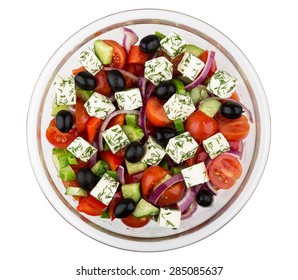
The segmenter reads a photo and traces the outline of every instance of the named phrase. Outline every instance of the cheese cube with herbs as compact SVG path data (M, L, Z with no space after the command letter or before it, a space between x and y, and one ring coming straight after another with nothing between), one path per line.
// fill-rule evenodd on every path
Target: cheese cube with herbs
M115 153L127 146L130 142L128 138L124 132L119 124L118 124L106 130L102 133L102 135L109 147L113 154L114 153Z
M177 69L183 76L188 78L192 81L196 80L195 79L204 67L206 65L201 60L190 53L186 52L183 57L179 64L178 63Z
M221 98L228 98L231 96L235 89L237 85L237 79L233 77L228 73L224 70L218 69L211 78L207 86L207 89L213 93L215 95Z
M115 93L115 98L117 102L119 109L130 110L138 109L139 108L143 106L141 93L140 92L139 88L134 88L124 91L120 91Z
M203 147L210 157L212 159L216 158L216 157L225 152L230 150L230 147L228 142L222 133L218 133L208 138L203 141Z
M55 89L56 103L58 105L72 105L76 104L75 82L73 75L65 77L58 75L57 76L54 82Z
M67 148L67 150L71 153L77 158L81 159L82 161L87 162L97 151L98 150L87 142L87 141L80 137L77 137Z
M117 190L119 184L120 183L106 173L105 173L100 180L96 185L91 191L90 194L97 199L103 203L103 204L108 205L112 199Z
M172 78L173 72L173 64L168 60L164 57L159 57L146 61L145 66L144 75L146 79L147 79L155 85L158 85L160 82L173 79Z
M141 158L141 162L145 163L149 165L158 165L161 161L165 155L166 153L162 146L160 146L150 135L147 141L144 146L145 152L145 153L142 159Z
M81 52L79 56L79 61L85 68L85 69L93 75L97 74L103 67L102 63L101 62L95 54L93 49L90 47L88 47L88 48Z
M187 187L190 187L207 182L210 180L204 162L201 162L190 167L182 169L181 172L183 176L184 180L185 183Z
M164 109L169 119L172 120L180 119L184 122L196 109L191 98L189 96L185 96L181 94L174 94L163 106Z
M90 116L94 116L103 120L105 120L112 112L116 110L115 106L113 104L108 97L105 96L96 92L94 92L90 98L85 102L84 107L85 107L87 112Z
M162 50L166 52L171 58L175 58L176 57L180 54L184 52L186 48L186 43L184 39L182 39L180 35L175 32L173 32L161 40L160 43Z
M188 159L195 155L196 152L199 145L198 144L190 134L189 132L186 132L181 134L170 139L166 147L166 153L170 156L172 160L179 164L179 163L183 162Z
M160 211L158 217L158 225L161 227L171 228L175 229L179 228L181 220L181 211L173 209L160 208Z

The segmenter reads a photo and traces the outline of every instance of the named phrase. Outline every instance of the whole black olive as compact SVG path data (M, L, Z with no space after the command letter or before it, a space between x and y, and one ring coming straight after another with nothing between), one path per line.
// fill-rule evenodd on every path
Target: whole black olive
M154 91L154 95L158 98L161 99L169 99L174 93L175 95L176 90L175 85L170 81L161 81L156 87Z
M128 216L135 210L136 204L134 200L130 198L126 198L117 203L115 208L114 210L114 214L116 218L124 218Z
M140 44L140 48L142 52L147 53L151 53L158 49L159 45L160 47L160 42L159 38L155 35L149 35L141 39Z
M65 133L69 131L70 131L73 125L73 117L71 113L69 111L65 110L62 110L58 112L55 118L57 130L58 129L60 132Z
M79 72L75 77L75 84L80 88L86 90L91 90L95 89L96 85L96 81L94 76L90 73L86 71L82 71L84 72Z
M220 108L220 112L222 115L223 116L229 119L235 119L240 118L243 112L242 106L241 105L237 103L232 101L228 101L228 102L223 103Z
M122 74L122 73L117 70L112 70L107 73L107 80L110 87L113 92L121 91L125 89L126 83L125 79Z
M84 167L80 169L79 170L77 173L77 180L82 189L88 190L92 190L95 186L97 182L96 178L93 172L89 168L85 167Z
M125 158L128 162L135 163L139 162L142 158L144 155L145 150L141 144L137 142L131 142L127 147L125 153Z
M214 200L214 198L212 194L207 190L201 190L197 193L196 198L197 204L203 207L207 207L211 206Z
M170 139L178 135L175 129L169 127L165 127L163 128L156 129L155 136L156 141L161 145L165 147L168 143Z

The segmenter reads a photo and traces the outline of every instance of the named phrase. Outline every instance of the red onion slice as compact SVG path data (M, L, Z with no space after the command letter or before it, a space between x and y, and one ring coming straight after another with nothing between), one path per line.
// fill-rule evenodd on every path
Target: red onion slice
M182 213L181 220L185 220L193 216L193 215L196 211L198 207L198 205L196 201L197 200L194 200L187 209L183 212Z
M128 71L121 69L110 67L104 67L104 70L107 71L116 70L120 72L124 75L128 77L135 82L138 82L138 77L134 75Z
M183 197L180 201L178 201L177 205L180 211L183 212L189 207L194 200L195 198L196 192L196 188L194 187L189 187L191 188L187 188L186 192Z
M208 181L204 186L206 189L210 191L213 195L217 195L218 192L217 191L214 187L214 186L211 181Z
M126 27L122 27L124 28L122 29L124 33L123 42L123 46L125 49L127 53L128 53L131 47L132 46L136 43L137 43L139 39L136 33L132 30Z
M139 77L138 82L138 86L140 90L140 92L143 98L145 96L146 84L146 78L144 77Z
M124 185L125 184L124 171L125 171L123 166L120 165L117 170L118 175L118 179L121 185Z

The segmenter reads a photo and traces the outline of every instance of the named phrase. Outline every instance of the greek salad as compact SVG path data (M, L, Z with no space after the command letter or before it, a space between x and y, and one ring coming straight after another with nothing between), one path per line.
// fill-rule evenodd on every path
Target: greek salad
M54 81L55 93L52 110L52 118L46 131L46 138L53 147L52 156L57 172L65 187L65 195L73 196L77 201L77 211L92 216L99 216L104 219L120 219L126 227L141 228L153 220L161 227L178 229L182 220L190 218L199 207L212 207L218 192L232 187L242 174L241 158L244 140L250 132L250 112L240 101L236 91L237 79L216 65L216 53L188 43L176 32L169 34L163 34L157 31L139 39L137 34L131 29L124 27L122 43L111 40L95 40L92 47L87 47L78 54L78 68L65 76L58 74Z

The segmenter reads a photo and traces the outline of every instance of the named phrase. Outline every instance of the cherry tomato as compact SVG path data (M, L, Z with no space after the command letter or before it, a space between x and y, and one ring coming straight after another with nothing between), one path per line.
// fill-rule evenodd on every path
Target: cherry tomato
M177 183L168 188L161 196L158 200L157 204L162 206L167 205L175 204L176 203L180 200L181 200L185 192L185 187L184 183L180 182L178 183Z
M217 122L218 124L219 130L225 137L228 141L240 141L242 140L248 135L250 128L247 117L244 115L237 119L228 119L218 114L216 118L217 118Z
M91 216L97 216L101 215L103 211L108 207L91 195L87 196L89 197L82 197L79 199L79 203L77 207L77 211L85 213Z
M142 218L137 218L132 215L129 216L121 219L121 220L126 226L134 228L139 228L144 226L148 224L151 218L150 216Z
M207 169L211 182L215 185L216 188L223 189L228 189L232 187L237 179L241 176L242 172L242 168L241 164L236 157L233 156L228 154L222 154L213 160L212 160Z
M113 40L103 40L104 42L113 47L113 51L112 62L110 65L112 67L121 69L124 67L126 59L126 53L124 49L120 44Z
M201 111L195 111L195 112L191 114L188 118L185 123L185 130L189 132L195 140L199 143L218 132L218 127L217 123L215 119L208 116L204 113Z
M144 64L149 58L150 54L149 54L142 52L139 46L131 46L130 51L129 49L128 60L129 63L138 64Z
M114 196L113 197L113 198L109 204L109 215L111 220L113 221L115 218L114 212L115 208L115 207L119 201L120 202L123 198L123 196L121 191L117 192L116 192Z
M169 119L168 118L163 106L162 102L157 98L155 97L151 97L148 101L146 105L146 113L149 120L152 124L158 127L163 127L168 125L172 123L173 121Z
M90 118L89 114L87 112L85 107L84 106L84 102L81 100L77 100L75 107L76 119L76 126L79 134L81 134L84 132L86 132L86 129L87 123Z
M111 90L107 80L106 72L103 70L101 70L94 76L96 81L96 89L95 87L94 91L106 96L109 96Z
M67 133L63 133L58 130L56 126L55 117L50 123L46 131L46 137L49 142L54 146L58 148L67 148L70 143L76 138L78 134L77 129L72 129L68 132Z

